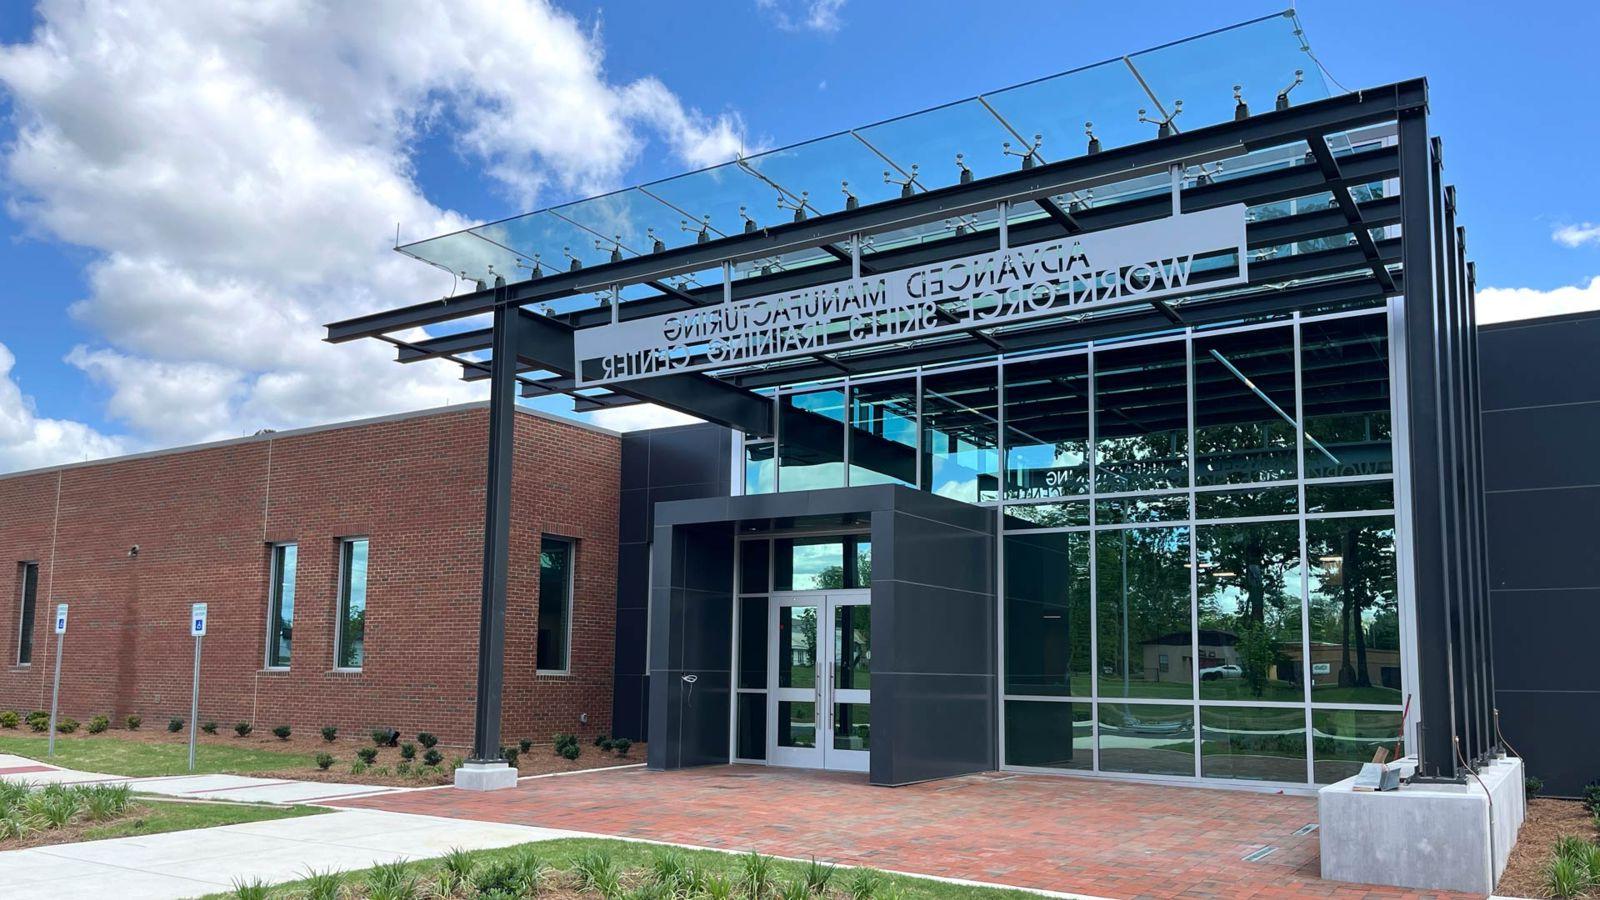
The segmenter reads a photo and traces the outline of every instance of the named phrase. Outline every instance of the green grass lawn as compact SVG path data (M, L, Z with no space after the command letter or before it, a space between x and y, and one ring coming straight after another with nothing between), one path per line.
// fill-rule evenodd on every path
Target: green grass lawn
M87 841L194 829L321 814L332 810L315 807L203 802L179 802L141 799L131 808L135 815L86 829L80 839Z
M575 885L574 865L584 856L599 853L608 855L622 874L623 887L643 887L651 881L651 866L664 855L677 854L686 863L706 875L721 875L737 885L749 856L705 850L684 850L623 841L584 838L543 841L508 848L472 852L472 878L482 874L494 863L518 859L527 853L548 869L544 882ZM868 896L906 900L1021 900L1040 896L1025 890L975 887L904 876L882 874L880 887ZM416 896L431 896L444 865L439 859L404 864L406 871L419 877ZM763 896L777 896L776 889L804 879L808 864L770 859L773 890ZM811 894L815 898L844 898L853 870L841 868L834 872L826 893ZM268 888L261 896L280 898L303 897L311 884L305 880ZM364 885L386 867L338 875L344 886ZM252 894L247 890L210 895L219 899ZM443 897L463 895L462 891L441 891ZM737 889L731 897L746 898L748 892ZM637 891L627 896L642 896L645 892Z
M0 734L0 753L18 755L81 771L136 777L189 774L187 743L155 743L121 738L108 734L85 737L63 737L57 740L55 757L47 757L47 739L44 735ZM233 747L201 743L197 749L195 773L242 773L299 769L314 770L315 764L311 754L264 750L251 747Z

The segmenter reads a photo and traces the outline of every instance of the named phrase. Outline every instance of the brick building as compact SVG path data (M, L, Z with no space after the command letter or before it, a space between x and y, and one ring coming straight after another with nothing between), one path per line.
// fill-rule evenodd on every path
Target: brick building
M54 603L70 603L70 626L63 659L61 711L75 717L142 715L150 725L189 713L192 648L185 626L191 602L210 604L200 697L201 719L311 730L331 724L349 733L377 727L433 731L448 745L467 746L472 739L482 567L487 404L473 404L0 476L0 584L10 601L0 621L0 709L47 709L56 648L51 628ZM608 732L612 707L620 447L617 434L523 410L517 424L502 723L505 738L545 738L554 731ZM541 593L569 594L558 603L542 603Z

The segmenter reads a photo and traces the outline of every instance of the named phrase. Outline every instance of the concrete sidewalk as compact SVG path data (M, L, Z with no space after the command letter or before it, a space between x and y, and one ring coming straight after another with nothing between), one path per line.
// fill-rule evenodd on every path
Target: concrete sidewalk
M69 784L128 784L137 792L192 799L224 800L242 802L301 803L351 799L412 790L412 788L310 781L299 781L220 774L208 774L144 777L131 777L79 771L63 768L20 756L0 754L0 780L17 781L32 784L60 783Z
M230 890L235 880L279 883L303 878L309 870L356 870L394 861L435 858L457 847L474 851L580 834L552 829L366 810L342 810L322 815L0 852L0 883L6 896L103 899L110 892L120 900L169 900Z

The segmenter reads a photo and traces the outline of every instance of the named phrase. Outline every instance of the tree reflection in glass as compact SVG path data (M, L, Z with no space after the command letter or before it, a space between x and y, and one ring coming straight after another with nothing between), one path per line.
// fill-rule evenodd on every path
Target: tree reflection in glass
M1188 528L1107 529L1096 533L1099 695L1115 697L1191 698L1193 647L1191 633Z
M1310 519L1307 524L1312 651L1312 690L1315 701L1331 702L1400 704L1401 670L1394 528L1392 516Z
M1242 523L1200 526L1195 534L1199 622L1199 691L1201 699L1258 699L1299 702L1304 700L1299 529L1297 522Z

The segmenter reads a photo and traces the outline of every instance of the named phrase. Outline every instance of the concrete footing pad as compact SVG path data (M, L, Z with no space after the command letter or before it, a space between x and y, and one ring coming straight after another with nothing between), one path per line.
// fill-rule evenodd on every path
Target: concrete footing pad
M507 789L516 787L518 779L518 770L503 762L482 762L470 761L455 770L455 787L465 790L488 791Z
M1403 784L1396 792L1359 792L1352 790L1353 777L1319 790L1321 875L1324 879L1415 888L1490 894L1507 862L1526 813L1523 761L1516 758L1499 758L1462 784Z

